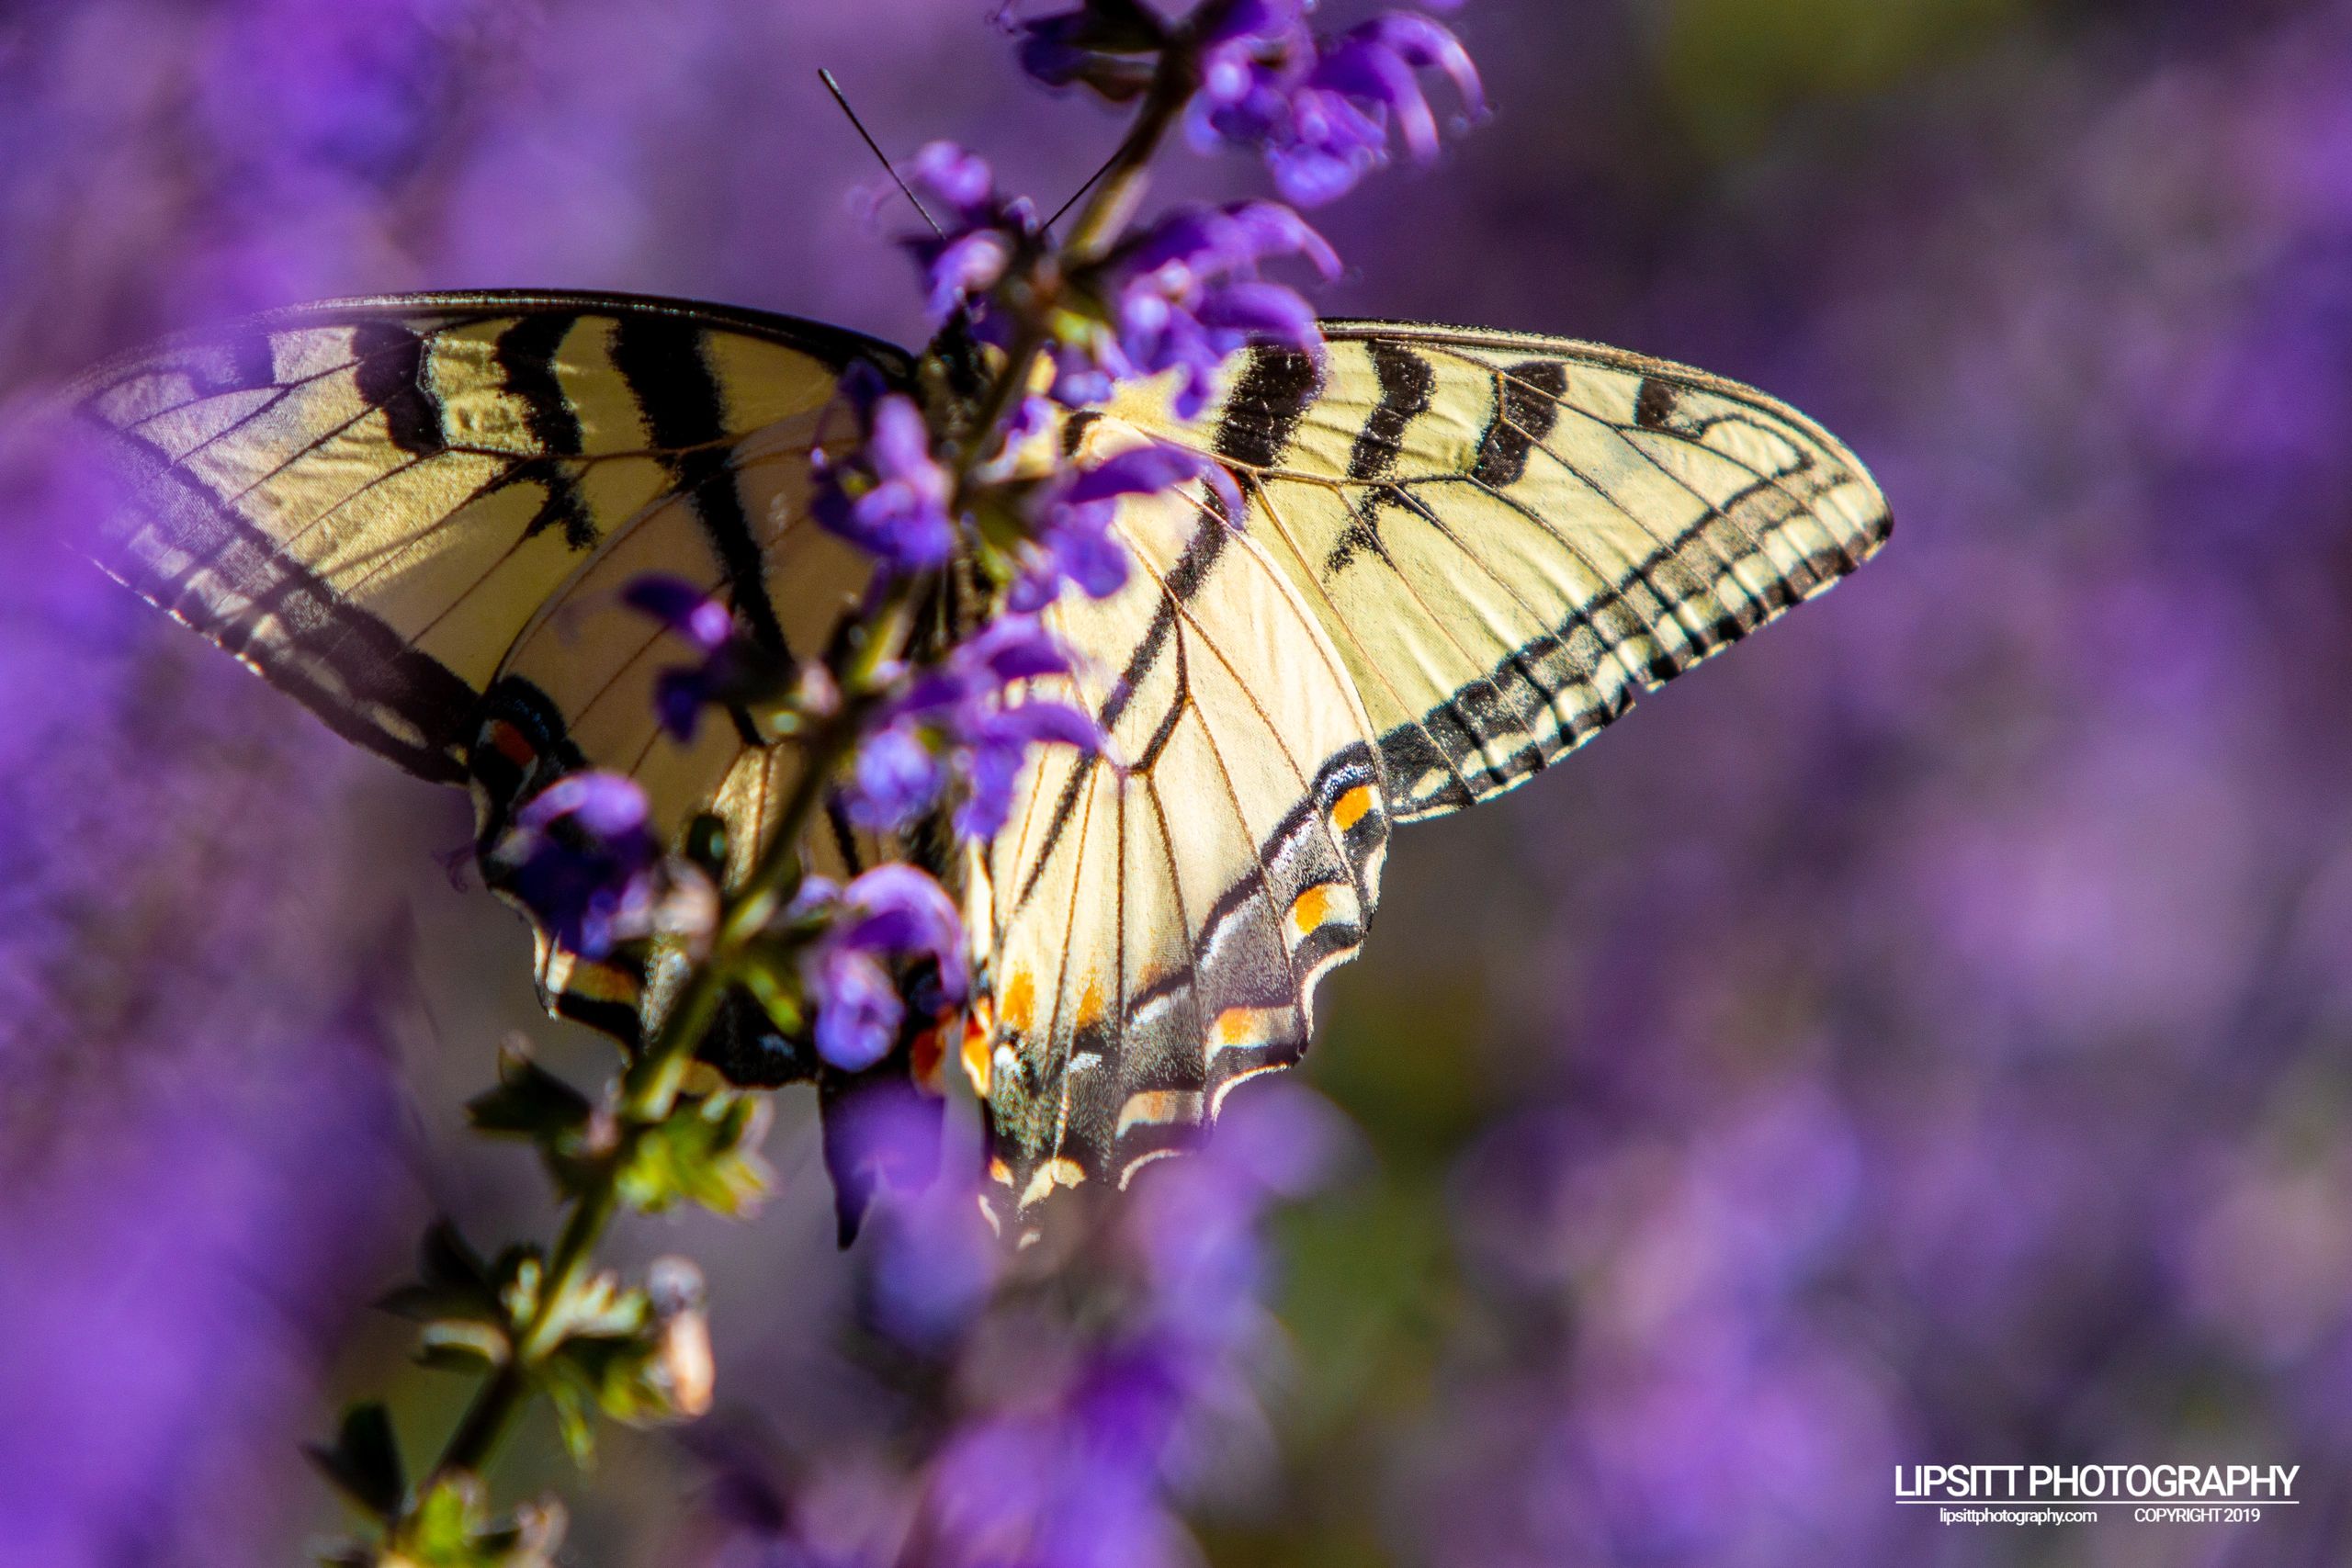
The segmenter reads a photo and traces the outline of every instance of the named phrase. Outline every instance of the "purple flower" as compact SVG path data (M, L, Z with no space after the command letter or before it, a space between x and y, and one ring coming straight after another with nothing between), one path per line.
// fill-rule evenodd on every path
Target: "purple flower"
M1005 275L1035 231L1035 211L1025 199L1006 199L998 193L992 171L983 158L944 140L926 144L909 164L906 181L938 225L938 232L915 233L900 242L922 268L928 313L934 328L968 305L984 315L979 300Z
M530 909L560 945L589 958L601 957L618 941L643 933L659 899L659 852L644 793L633 780L609 772L580 772L560 777L528 801L489 859L509 891Z
M1076 1298L1066 1313L1027 1312L1000 1297L998 1333L971 1333L958 1371L964 1387L1000 1390L942 1444L923 1499L944 1563L1178 1564L1197 1559L1176 1508L1179 1496L1203 1489L1216 1467L1251 1464L1269 1440L1250 1382L1273 1331L1263 1300L1272 1269L1262 1224L1274 1203L1309 1191L1330 1168L1347 1135L1336 1114L1308 1090L1295 1087L1244 1096L1194 1156L1148 1170L1063 1276Z
M1070 402L1107 393L1109 378L1184 372L1175 408L1182 418L1194 417L1203 409L1225 359L1250 342L1270 342L1313 353L1321 344L1313 310L1295 290L1260 279L1257 269L1269 259L1302 255L1328 279L1339 272L1339 259L1326 241L1296 213L1274 202L1249 201L1220 207L1185 204L1114 251L1092 283L1109 313L1109 326L1084 344L1099 378L1091 378L1073 349L1058 358L1055 395Z
M663 727L683 742L692 739L703 707L756 700L770 695L780 682L776 659L738 631L730 608L684 580L665 574L649 572L632 581L623 592L624 603L657 619L704 653L702 663L664 670L656 682L656 703Z
M890 832L909 825L939 796L948 779L945 765L911 726L892 724L876 730L864 740L853 763L853 786L847 794L845 808L854 825L873 832Z
M951 780L962 783L963 795L953 818L956 832L970 840L993 836L1009 814L1012 793L1031 744L1057 741L1095 750L1102 741L1099 728L1086 714L1057 701L1012 701L1010 687L1027 680L1068 673L1071 665L1058 642L1030 615L1001 616L937 667L919 673L882 711L845 787L845 807L856 824L880 832L904 829L934 804ZM935 763L926 769L915 754L918 750ZM868 755L882 750L869 772Z
M862 441L856 454L839 460L820 449L813 460L820 484L811 512L821 526L869 551L895 572L909 573L940 567L952 556L957 529L948 509L954 491L953 479L933 456L931 433L920 406L906 395L844 382L843 393L859 416Z
M1018 24L1020 66L1034 78L1055 88L1083 84L1112 101L1123 102L1134 98L1148 87L1155 71L1157 54L1169 43L1167 28L1144 6L1122 3L1091 5Z
M795 906L799 913L831 906L832 921L802 960L802 980L816 1009L815 1041L822 1059L846 1072L863 1071L889 1054L905 1016L905 1003L884 960L930 959L937 978L920 999L931 1013L961 1004L969 985L961 920L952 900L932 877L912 866L893 863L870 870L837 892L821 879L809 878Z
M1392 129L1417 160L1433 157L1438 146L1437 118L1419 81L1419 72L1435 68L1450 77L1470 115L1484 113L1483 89L1475 65L1453 33L1423 15L1402 11L1386 13L1335 39L1317 39L1306 30L1297 5L1268 3L1240 6L1207 42L1201 62L1202 88L1190 111L1187 130L1195 146L1242 145L1259 148L1285 198L1304 206L1321 205L1344 194L1366 173L1386 163Z
M1012 585L1008 601L1015 612L1034 613L1058 598L1066 584L1073 584L1092 598L1103 598L1120 590L1128 577L1130 563L1125 547L1112 531L1119 501L1125 496L1159 493L1192 479L1205 478L1225 502L1228 517L1241 516L1241 502L1227 471L1209 459L1177 447L1150 444L1122 451L1090 468L1066 470L1040 491L1032 504L1033 528L1039 548L1038 560Z

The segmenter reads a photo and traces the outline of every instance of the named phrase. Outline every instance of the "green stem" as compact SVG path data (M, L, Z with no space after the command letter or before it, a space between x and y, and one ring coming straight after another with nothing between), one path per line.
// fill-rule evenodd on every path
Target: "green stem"
M534 1311L516 1335L511 1356L483 1382L435 1461L431 1478L481 1470L492 1458L533 1392L537 1366L561 1344L560 1309L594 1269L595 1250L619 1205L619 1180L644 1136L668 1118L700 1040L713 1021L743 956L797 890L803 876L799 848L835 773L854 748L882 670L904 651L916 612L936 583L926 576L897 581L878 606L871 635L853 651L840 675L844 705L809 742L803 772L760 862L725 908L708 956L697 965L650 1044L633 1060L620 1082L616 1141L575 1201L557 1240ZM1050 264L1054 276L1100 260L1114 243L1139 193L1142 175L1197 85L1190 52L1179 47L1167 52L1136 120ZM1050 342L1039 310L1025 318L1002 372L989 389L955 468L959 498L1024 394L1037 360Z

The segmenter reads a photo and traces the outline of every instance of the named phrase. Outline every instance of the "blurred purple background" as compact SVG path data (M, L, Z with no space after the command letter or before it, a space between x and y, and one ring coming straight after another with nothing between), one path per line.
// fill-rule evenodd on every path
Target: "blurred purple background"
M2352 6L2030 0L1473 0L1458 19L1500 111L1433 170L1379 180L1320 219L1353 268L1325 308L1593 336L1752 379L1823 418L1877 469L1902 526L1858 581L1650 703L1555 778L1399 840L1368 959L1335 980L1311 1074L1364 1131L1356 1175L1283 1221L1284 1358L1264 1384L1277 1439L1195 1517L1218 1564L2339 1563L2352 1551ZM604 1049L536 1017L519 924L435 862L467 840L464 802L394 775L58 549L68 496L0 517L0 1560L54 1565L279 1562L342 1522L298 1454L344 1397L390 1385L404 1432L435 1440L464 1390L403 1365L401 1331L367 1309L438 1209L487 1240L546 1225L528 1156L456 1134L507 1030L586 1076ZM953 136L1051 203L1078 184L1117 135L1114 118L1023 85L983 2L16 0L0 26L0 398L14 404L98 355L185 323L315 295L522 284L695 294L917 336L915 292L846 197L875 171L813 79L831 65L889 148ZM725 1500L708 1458L756 1452L846 1495L900 1414L887 1362L852 1325L856 1266L837 1257L807 1106L787 1102L767 1145L783 1190L756 1224L641 1223L628 1245L696 1256L712 1275L722 1409L691 1437L617 1434L575 1499L574 1562L715 1562ZM2300 1503L2248 1526L1947 1527L1891 1499L1897 1463L2183 1461L2301 1464ZM1255 192L1260 175L1241 159L1174 164L1164 191ZM560 1480L551 1438L534 1432L509 1484Z

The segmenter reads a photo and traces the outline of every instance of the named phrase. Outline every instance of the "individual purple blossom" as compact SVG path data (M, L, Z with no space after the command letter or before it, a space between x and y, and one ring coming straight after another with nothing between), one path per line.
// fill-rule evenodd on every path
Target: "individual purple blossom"
M961 1004L969 987L961 921L953 901L932 877L911 865L891 863L875 867L839 890L822 878L808 878L793 906L797 915L830 909L831 922L801 960L802 981L816 1010L815 1041L820 1057L842 1071L860 1072L886 1056L896 1041L907 1010L887 961L928 957L935 966L936 981L922 999L933 1012Z
M1195 417L1204 405L1226 359L1250 343L1271 343L1317 353L1321 342L1313 310L1294 289L1260 278L1257 269L1271 258L1304 256L1327 278L1338 276L1339 259L1323 237L1290 209L1268 201L1246 201L1221 207L1190 204L1174 209L1111 254L1093 284L1110 316L1107 328L1057 359L1057 396L1073 403L1107 393L1109 379L1182 371L1175 409L1181 418Z
M1125 546L1112 531L1121 498L1163 492L1187 480L1204 478L1224 501L1227 517L1241 515L1241 502L1229 473L1220 465L1182 448L1154 443L1124 450L1088 468L1065 470L1040 491L1032 503L1033 530L1038 546L1037 559L1012 586L1007 602L1016 613L1033 613L1054 602L1068 584L1098 600L1117 592L1127 581L1131 565Z
M626 776L598 770L567 773L534 796L518 812L514 825L490 857L503 873L505 888L530 910L560 945L591 959L606 954L616 942L644 933L660 897L660 848L650 825L649 806L640 786Z
M636 578L623 592L624 603L657 619L704 654L701 663L667 669L657 678L655 698L662 726L681 741L692 740L703 707L744 700L762 694L776 672L773 658L739 632L730 608L684 580L661 573L648 573Z
M839 459L820 448L814 460L819 483L811 512L822 527L866 549L893 571L909 574L943 566L954 553L958 531L949 510L956 488L951 475L933 457L930 429L919 404L902 393L879 390L859 379L844 382L844 396L858 415L861 439L855 454Z
M1346 193L1363 175L1387 162L1392 130L1416 160L1428 161L1438 151L1438 122L1418 74L1432 68L1449 76L1470 115L1484 113L1484 93L1476 66L1453 33L1424 15L1408 11L1387 12L1331 40L1314 37L1305 26L1302 6L1257 0L1233 8L1223 26L1205 38L1200 66L1202 85L1188 115L1188 134L1198 148L1238 145L1259 148L1284 197L1304 206L1322 205Z
M984 159L951 142L940 141L926 144L908 164L906 181L938 227L938 231L914 234L902 242L922 269L928 315L934 328L982 296L1002 278L1035 231L1035 211L1025 199L1006 199L999 194L992 171Z
M964 793L952 818L956 832L967 839L987 839L1001 827L1010 810L1012 792L1032 744L1062 742L1093 751L1101 745L1100 728L1089 716L1063 703L1044 699L1012 700L1011 688L1028 680L1070 672L1068 652L1032 615L1016 614L1000 617L932 669L918 672L880 712L844 791L844 807L854 824L872 831L901 830L934 804L951 782L961 782ZM914 757L917 748L936 761L926 771ZM878 762L867 759L878 747L884 750Z
M1168 29L1146 6L1123 0L1104 4L1095 3L1017 24L1020 67L1035 79L1051 87L1084 85L1115 103L1130 100L1147 88L1154 73L1157 55L1169 42Z
M855 825L874 831L891 831L909 825L939 796L948 782L947 765L910 725L887 724L863 739L853 761L848 811Z

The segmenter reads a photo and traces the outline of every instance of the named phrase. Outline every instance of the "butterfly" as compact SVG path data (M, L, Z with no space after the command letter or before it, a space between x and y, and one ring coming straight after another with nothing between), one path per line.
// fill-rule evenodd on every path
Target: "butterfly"
M1321 355L1269 346L1237 354L1196 418L1157 382L1071 413L1037 439L1080 463L1150 439L1206 455L1232 479L1124 502L1116 526L1136 568L1107 599L1069 595L1046 613L1078 667L1037 684L1098 717L1107 747L1035 749L1003 830L968 852L920 848L965 902L978 987L959 1058L989 1110L991 1198L1001 1215L1026 1216L1060 1188L1125 1186L1143 1167L1186 1147L1241 1082L1296 1062L1312 1033L1317 983L1364 941L1393 826L1456 810L1523 783L1664 682L1853 570L1889 535L1887 502L1855 456L1819 425L1758 391L1702 371L1567 339L1381 321L1329 321ZM620 591L647 571L684 578L723 600L745 634L790 659L825 651L860 605L870 563L810 521L811 459L843 375L861 361L908 391L925 386L913 355L849 331L755 311L635 297L498 292L383 297L310 305L177 339L103 366L71 389L68 414L121 478L95 548L107 570L300 700L340 733L421 776L471 789L485 867L519 805L568 772L595 766L633 775L673 840L706 811L725 821L730 877L755 862L801 762L745 712L678 742L657 723L654 682L675 656ZM570 952L539 931L536 976L550 1010L635 1041L663 976ZM704 1052L737 1081L771 1084L830 1073L739 998ZM818 869L852 873L880 850L834 813L808 849Z

